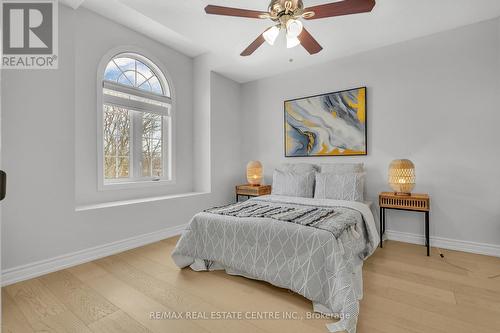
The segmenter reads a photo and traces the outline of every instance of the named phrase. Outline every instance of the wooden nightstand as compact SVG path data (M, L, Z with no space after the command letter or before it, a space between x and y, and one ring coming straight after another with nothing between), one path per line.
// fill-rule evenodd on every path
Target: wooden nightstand
M425 235L427 250L427 256L430 256L430 238L429 231L430 199L429 195L425 194L398 195L393 192L383 192L379 194L380 218L380 247L383 248L383 235L385 232L385 209L391 209L409 211L421 212L425 213Z
M271 194L271 185L251 185L248 184L244 185L240 185L236 186L235 193L236 191L236 202L238 202L240 196L246 196L247 198L254 197Z

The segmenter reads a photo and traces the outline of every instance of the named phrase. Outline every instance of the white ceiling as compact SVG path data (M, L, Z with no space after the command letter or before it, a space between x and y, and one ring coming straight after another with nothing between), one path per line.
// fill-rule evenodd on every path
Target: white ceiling
M90 0L84 0L81 5L111 19L147 35L192 57L207 53L212 54L215 60L214 70L239 82L245 82L373 49L500 16L500 0L378 0L373 12L368 13L316 20L306 21L305 25L325 49L312 57L300 46L293 49L286 49L283 36L273 47L265 44L249 57L243 57L239 55L243 49L268 27L272 25L272 21L209 15L204 14L204 6L210 4L266 11L269 0ZM305 7L335 1L323 0L304 0ZM62 0L78 5L83 0Z

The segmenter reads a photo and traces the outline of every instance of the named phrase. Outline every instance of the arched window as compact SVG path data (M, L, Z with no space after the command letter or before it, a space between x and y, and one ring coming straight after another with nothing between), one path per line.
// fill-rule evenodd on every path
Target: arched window
M113 57L106 65L102 79L102 100L103 104L102 121L101 160L100 175L104 185L154 181L166 181L171 180L171 132L172 102L171 89L164 75L157 65L144 56L133 53L122 53Z

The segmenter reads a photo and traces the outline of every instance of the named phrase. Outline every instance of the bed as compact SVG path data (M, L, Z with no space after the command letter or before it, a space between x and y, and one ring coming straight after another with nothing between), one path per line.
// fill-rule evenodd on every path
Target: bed
M244 202L209 209L194 216L172 252L172 257L177 266L181 268L187 267L199 271L224 269L227 273L268 282L278 287L290 289L312 301L314 311L334 316L340 320L327 325L329 332L345 331L355 333L359 309L359 301L362 297L362 269L363 261L372 254L378 245L378 235L373 215L368 205L358 201L321 198L302 197L273 194L251 199Z

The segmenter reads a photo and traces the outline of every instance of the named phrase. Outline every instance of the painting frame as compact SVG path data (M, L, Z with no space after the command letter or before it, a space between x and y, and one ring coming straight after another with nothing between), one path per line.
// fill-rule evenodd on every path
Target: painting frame
M283 103L283 142L284 154L285 158L310 157L338 157L361 156L367 156L369 147L368 142L368 90L367 86L360 86L356 87L342 90L324 93L302 97L285 100ZM292 155L288 154L287 143L287 103L303 100L318 98L325 96L336 94L340 94L352 91L361 90L359 89L364 89L364 103L365 111L364 134L364 151L359 153L339 154L316 154Z

